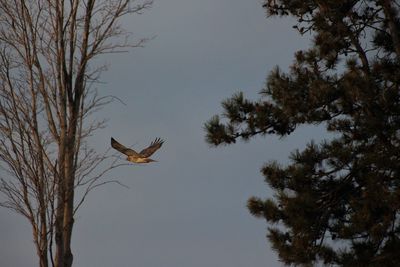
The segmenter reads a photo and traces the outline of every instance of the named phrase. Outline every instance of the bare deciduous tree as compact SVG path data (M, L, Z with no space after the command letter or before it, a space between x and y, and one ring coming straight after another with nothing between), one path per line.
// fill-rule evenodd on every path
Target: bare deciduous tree
M54 266L59 267L72 266L71 238L74 221L74 214L90 190L104 183L98 180L105 172L118 165L113 161L103 170L97 170L108 156L99 154L94 150L89 148L85 141L94 131L104 125L104 121L93 121L90 115L101 107L109 102L111 98L99 97L91 84L97 80L102 68L91 66L90 62L97 56L106 53L118 51L122 48L141 46L144 39L132 44L118 22L121 17L128 14L139 14L152 4L151 0L139 3L127 0L0 0L0 165L3 175L0 181L0 190L3 194L1 205L23 215L31 223L34 240L41 267ZM76 191L79 187L83 188L83 192L77 200Z

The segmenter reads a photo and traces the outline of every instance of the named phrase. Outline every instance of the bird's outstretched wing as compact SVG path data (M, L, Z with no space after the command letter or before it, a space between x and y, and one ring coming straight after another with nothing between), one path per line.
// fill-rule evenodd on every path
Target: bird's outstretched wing
M164 141L159 138L156 138L150 145L150 146L142 150L139 154L145 157L149 157L150 156L161 147L164 142Z
M128 156L140 156L137 152L131 149L126 147L118 142L113 138L111 136L111 146L115 149L124 154Z

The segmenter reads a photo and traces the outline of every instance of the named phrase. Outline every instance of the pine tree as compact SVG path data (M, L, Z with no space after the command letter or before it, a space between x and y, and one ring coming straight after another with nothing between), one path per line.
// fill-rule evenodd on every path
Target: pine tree
M268 238L284 264L307 265L320 264L346 266L400 266L400 54L400 38L399 1L319 0L265 0L263 6L269 16L292 16L298 20L294 27L301 34L312 35L312 43L308 49L296 52L294 62L287 73L277 68L270 72L259 100L253 101L246 99L241 92L222 102L224 110L223 116L214 116L205 124L207 142L213 145L229 144L258 135L274 134L284 136L294 133L298 126L306 124L320 125L335 136L320 143L310 142L303 151L296 151L291 154L289 164L282 166L276 162L268 163L261 169L265 180L275 193L273 198L265 199L251 197L248 201L248 208L254 216L267 219L268 225Z

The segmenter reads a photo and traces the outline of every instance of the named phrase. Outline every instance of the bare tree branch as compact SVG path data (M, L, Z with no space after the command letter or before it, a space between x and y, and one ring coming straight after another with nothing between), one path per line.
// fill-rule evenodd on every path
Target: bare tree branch
M146 39L131 41L130 34L123 29L119 21L121 17L130 14L140 14L152 5L152 1L107 0L74 0L66 1L46 0L30 1L0 0L0 168L1 172L0 187L1 198L0 206L11 209L27 218L31 224L33 237L41 267L53 266L62 267L72 265L71 238L74 221L74 215L89 193L100 186L113 183L125 186L116 180L100 180L113 169L126 164L118 164L107 152L100 154L89 146L87 140L96 130L105 127L106 119L93 120L93 114L113 100L123 101L113 96L99 96L95 86L105 66L92 66L92 60L103 53L120 52L127 48L142 46ZM75 199L75 191L79 188L84 189L79 199Z

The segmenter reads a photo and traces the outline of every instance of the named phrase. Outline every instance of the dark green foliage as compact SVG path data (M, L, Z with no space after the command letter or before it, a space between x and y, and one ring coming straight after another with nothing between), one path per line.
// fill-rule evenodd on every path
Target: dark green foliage
M317 144L311 142L306 149L292 153L289 166L281 166L275 162L267 163L262 169L265 180L275 193L273 198L263 200L256 197L250 198L247 205L252 215L266 219L269 224L267 236L283 262L287 264L303 265L326 264L345 266L400 266L400 58L400 38L399 1L315 0L311 1L265 0L263 6L269 16L294 16L299 23L293 27L301 34L312 33L313 43L308 50L296 52L294 62L287 74L277 68L270 73L260 99L256 101L249 101L240 93L223 102L224 113L222 119L217 115L205 124L207 142L214 145L235 143L237 139L248 139L256 135L274 134L281 136L292 134L301 124L318 124L326 127L327 131L334 133L334 139Z

